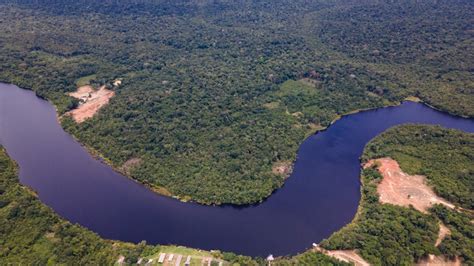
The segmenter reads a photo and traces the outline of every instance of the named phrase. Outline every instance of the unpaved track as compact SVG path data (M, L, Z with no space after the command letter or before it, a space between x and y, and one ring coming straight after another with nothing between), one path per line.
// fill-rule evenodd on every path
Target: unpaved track
M440 221L439 225L440 229L439 231L437 241L436 239L435 245L436 247L439 246L444 239L446 237L450 235L451 235L451 230L442 223Z
M359 255L353 250L331 250L326 252L326 254L330 256L349 263L353 263L356 266L369 266L371 265L367 262Z
M318 246L317 246L312 249L316 252L319 252L329 256L348 263L352 263L356 266L370 266L370 264L363 259L355 250L327 250L322 248Z

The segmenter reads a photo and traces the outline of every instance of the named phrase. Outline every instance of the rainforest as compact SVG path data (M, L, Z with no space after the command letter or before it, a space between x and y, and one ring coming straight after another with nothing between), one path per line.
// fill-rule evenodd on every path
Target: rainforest
M474 2L469 0L399 0L109 0L0 0L0 264L149 264L166 263L193 265L441 265L474 265L473 209L474 205Z
M415 97L437 108L454 114L470 117L474 115L472 32L469 21L474 8L471 1L176 1L2 1L0 11L0 48L1 80L31 89L54 104L61 115L78 106L78 100L67 95L81 85L88 84L96 88L105 85L116 92L110 103L92 118L78 124L66 116L61 121L67 131L119 169L129 160L141 162L127 170L127 175L164 194L208 204L242 204L259 202L283 185L286 175L271 170L277 165L293 163L298 147L306 136L326 127L340 115L357 110L395 104L408 97ZM115 79L121 79L121 86L112 85Z

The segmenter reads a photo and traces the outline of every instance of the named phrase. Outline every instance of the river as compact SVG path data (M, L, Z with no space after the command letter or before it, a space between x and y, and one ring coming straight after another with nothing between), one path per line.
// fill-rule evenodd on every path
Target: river
M35 190L43 202L69 221L81 224L105 238L135 242L145 240L151 244L175 244L210 250L215 249L256 256L295 254L311 247L311 243L321 241L351 221L357 209L360 196L360 156L366 143L375 136L392 126L405 123L439 124L445 127L460 129L469 132L474 132L474 120L465 119L440 112L418 103L406 102L399 106L361 112L344 117L336 122L325 131L313 135L306 139L300 147L293 172L283 187L261 204L241 207L231 206L205 206L193 203L184 203L174 199L158 195L141 185L115 172L108 166L96 160L77 142L61 128L57 121L54 107L31 92L14 86L0 83L0 143L20 166L20 182Z

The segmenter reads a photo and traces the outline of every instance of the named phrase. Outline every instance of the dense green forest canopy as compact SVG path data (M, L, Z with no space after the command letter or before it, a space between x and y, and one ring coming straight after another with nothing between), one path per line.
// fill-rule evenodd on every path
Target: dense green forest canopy
M79 125L67 118L63 119L63 126L82 142L102 155L118 168L129 159L140 158L142 163L128 173L131 177L179 197L206 203L228 203L243 204L262 200L283 184L285 176L273 173L271 167L278 163L294 161L298 147L305 137L323 127L342 114L359 109L378 107L399 102L408 96L416 96L439 109L470 117L474 116L473 29L474 2L467 0L443 1L337 1L285 1L281 0L199 1L85 1L14 1L0 0L0 79L32 90L56 104L60 115L79 103L65 93L75 90L77 82L111 86L113 79L122 78L123 85L113 88L116 92L109 105L93 118Z
M375 168L367 168L362 173L362 197L359 210L355 220L350 224L334 234L327 240L323 241L323 246L330 249L357 249L364 258L375 265L405 265L412 264L430 254L443 255L454 260L455 256L460 256L468 266L474 263L474 226L471 222L474 218L473 212L449 210L445 206L437 205L431 209L429 214L424 214L414 209L379 203L377 189L377 185L383 178ZM402 170L407 173L425 175L437 193L459 206L463 206L472 210L474 175L474 134L444 128L437 126L411 125L402 125L390 129L378 136L367 144L362 157L364 162L370 159L384 157L390 157L398 161ZM445 238L438 247L434 246L439 230L438 224L439 220L451 230L451 235Z

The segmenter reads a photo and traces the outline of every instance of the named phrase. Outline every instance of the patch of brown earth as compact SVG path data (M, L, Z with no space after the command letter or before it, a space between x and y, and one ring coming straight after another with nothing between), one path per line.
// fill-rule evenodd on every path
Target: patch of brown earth
M127 174L130 174L130 172L133 168L138 166L143 161L139 158L132 158L128 160L120 167L120 171L121 171Z
M450 260L442 256L429 255L429 257L420 261L415 265L420 266L461 266L461 261L458 256L457 258L456 256L455 260Z
M444 239L447 236L451 235L451 230L442 223L440 221L439 225L440 229L439 231L437 241L436 239L435 245L436 247L440 245L440 244Z
M109 100L115 95L115 92L106 88L106 86L101 86L98 90L94 90L90 85L79 87L77 91L69 94L71 96L80 100L79 106L75 109L68 112L77 123L81 123L87 119L93 117L96 112L101 108L108 104Z
M451 203L437 196L431 188L426 183L426 177L419 175L414 175L412 176L405 173L400 169L398 162L390 158L379 158L381 159L371 160L363 166L366 168L376 164L378 165L378 169L383 178L377 188L380 202L407 207L411 205L416 209L422 212L426 213L429 208L436 204L442 204L449 208L454 208L455 206Z
M461 262L458 256L457 258L456 256L455 260L450 260L445 257L441 255L440 256L436 256L432 254L431 254L426 258L421 260L415 265L422 266L430 266L439 265L456 266L461 265ZM451 234L451 233L450 229L440 222L439 224L440 228L438 235L438 237L435 243L435 247L439 246L443 239L447 236Z
M288 161L281 161L275 163L272 168L272 173L284 176L284 177L288 177L292 171L292 163Z
M354 264L356 266L370 266L370 264L363 259L355 250L327 250L322 248L317 245L315 245L314 250L316 251L345 262Z

